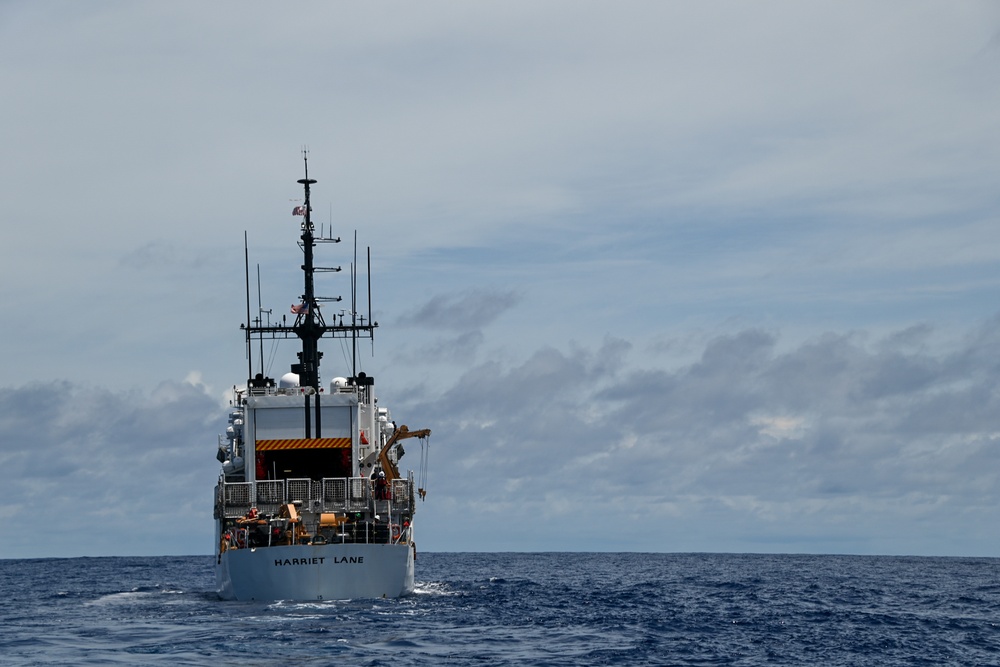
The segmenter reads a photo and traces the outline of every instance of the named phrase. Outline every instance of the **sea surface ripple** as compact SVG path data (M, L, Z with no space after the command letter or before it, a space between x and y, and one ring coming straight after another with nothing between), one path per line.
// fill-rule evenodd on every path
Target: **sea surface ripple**
M417 594L398 600L248 603L220 601L214 593L211 557L99 558L0 560L0 665L392 665L830 665L1000 665L1000 559L785 555L598 553L422 553L417 562Z

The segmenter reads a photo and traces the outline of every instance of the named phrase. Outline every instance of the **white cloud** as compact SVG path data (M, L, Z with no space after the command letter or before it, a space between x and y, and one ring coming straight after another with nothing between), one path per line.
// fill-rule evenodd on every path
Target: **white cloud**
M420 508L421 548L439 550L605 549L850 551L870 553L989 554L997 544L988 531L969 525L986 525L1000 493L995 461L1000 441L1000 367L991 355L1000 332L1000 318L986 322L945 348L912 344L934 333L925 326L867 341L863 336L830 334L781 350L776 336L752 329L707 340L697 362L666 368L629 358L635 347L612 338L596 349L540 347L518 363L483 361L446 386L395 387L394 415L415 428L431 426L429 500ZM30 530L12 536L4 555L199 553L208 548L210 491L216 479L213 426L220 430L225 413L201 383L163 383L147 393L61 383L10 386L0 393L0 465L12 481L0 493L0 505L12 514L29 516L51 536L41 543ZM420 450L412 448L404 464L415 465Z
M149 394L132 391L115 391L102 386L47 383L3 388L0 397L0 465L8 479L0 494L0 503L31 529L14 531L4 545L3 557L69 555L199 553L211 541L210 517L211 489L216 477L210 427L218 420L219 406L200 389L185 383L162 383Z
M773 337L753 330L708 341L700 361L675 369L647 367L604 374L593 363L602 353L540 351L517 367L483 366L471 369L453 389L407 407L435 424L435 436L451 454L440 492L504 508L503 518L489 520L499 532L516 533L518 523L573 507L571 525L618 507L635 507L635 515L617 520L614 533L640 538L644 520L679 524L719 521L719 534L702 529L697 541L680 534L656 544L663 549L757 549L748 533L785 533L784 548L812 550L788 536L797 532L841 534L853 550L893 551L898 534L925 524L952 533L947 524L952 514L981 514L999 493L992 460L996 455L997 365L981 363L982 342L997 335L996 321L986 324L952 352L886 349L893 337L867 344L857 337L830 334L780 353ZM602 549L600 537L579 533L568 542L569 528L544 548ZM954 553L954 547L932 532L907 544L923 553ZM498 427L473 433L460 424L471 411ZM602 419L588 422L577 417L595 403L610 408ZM505 481L515 478L523 506L519 507ZM450 548L464 541L441 531ZM732 525L741 525L741 534L728 533ZM482 464L466 466L468 456Z

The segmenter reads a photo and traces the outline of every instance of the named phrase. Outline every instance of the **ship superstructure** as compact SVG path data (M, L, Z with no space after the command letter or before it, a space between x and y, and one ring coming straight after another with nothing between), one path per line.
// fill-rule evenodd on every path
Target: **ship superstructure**
M414 519L417 498L424 496L411 471L399 472L404 439L418 437L423 448L430 431L397 426L388 409L378 405L373 377L357 370L357 342L373 338L378 324L369 317L358 314L356 269L351 270L351 308L326 322L320 304L341 299L316 297L314 279L316 273L337 272L339 268L314 266L314 249L320 244L338 243L340 239L316 231L311 214L311 184L306 160L303 204L294 208L293 215L302 216L300 241L304 290L281 323L249 318L249 262L247 266L247 322L242 325L249 359L247 385L235 388L226 435L220 437L217 457L223 467L215 491L217 593L226 600L318 600L401 596L414 591ZM253 368L253 342L299 339L298 361L278 381ZM351 348L351 369L323 386L321 382L319 341L324 338L340 339Z

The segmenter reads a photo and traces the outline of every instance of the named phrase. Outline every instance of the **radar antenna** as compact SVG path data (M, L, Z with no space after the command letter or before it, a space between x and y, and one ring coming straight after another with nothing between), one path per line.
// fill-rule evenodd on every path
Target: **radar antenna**
M281 323L263 322L259 317L254 321L250 321L248 288L248 322L246 326L248 342L252 339L280 339L296 337L301 340L301 351L297 353L298 363L292 364L291 371L299 376L299 387L311 387L318 392L320 388L319 367L322 354L318 348L318 340L325 336L356 340L360 338L374 338L374 329L379 325L370 318L357 320L352 317L350 323L345 323L343 318L328 325L323 318L319 305L320 301L340 301L340 298L317 298L315 294L314 277L315 272L340 271L329 267L315 267L314 262L314 249L319 242L339 242L340 238L315 237L315 226L312 221L311 188L317 181L308 177L308 150L303 147L304 177L296 181L304 187L304 205L295 208L294 215L302 215L300 243L304 256L301 267L304 279L304 288L298 302L290 307L296 319L289 325L283 318Z

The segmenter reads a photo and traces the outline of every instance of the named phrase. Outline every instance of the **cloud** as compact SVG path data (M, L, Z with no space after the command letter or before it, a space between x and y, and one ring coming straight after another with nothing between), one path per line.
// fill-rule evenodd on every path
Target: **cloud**
M475 289L466 291L434 296L422 306L413 311L400 316L398 323L404 326L417 326L435 329L450 329L462 331L481 329L494 321L520 301L520 296L516 292L491 289Z
M750 328L705 340L697 360L667 368L632 358L637 348L625 339L607 337L599 346L539 347L518 362L488 359L469 367L450 383L397 388L393 415L413 428L432 427L428 502L420 514L425 543L436 549L551 549L752 550L761 549L939 553L982 552L997 541L984 529L957 529L952 518L984 523L1000 498L1000 474L995 463L1000 441L1000 364L993 353L1000 338L1000 319L995 317L943 347L920 344L935 332L923 324L878 337L852 333L830 333L784 348L777 333ZM0 493L0 505L8 516L29 516L51 536L40 544L32 531L14 534L5 544L5 556L100 553L201 553L211 531L210 492L217 476L212 425L222 425L223 411L194 373L190 382L165 382L146 393L60 382L10 387L0 394L0 465L10 480ZM404 464L416 466L415 444Z
M436 364L459 364L466 365L474 362L476 355L484 340L483 334L478 331L471 331L448 338L440 338L409 351L405 350L394 354L395 358L404 363L427 365Z
M5 387L0 396L0 466L8 479L0 491L0 507L6 516L21 517L30 530L14 531L4 543L3 557L50 555L190 553L194 546L189 535L196 535L207 544L211 534L210 488L218 472L213 464L214 439L209 428L213 422L221 422L219 403L201 388L187 383L163 382L149 393L62 382Z
M626 359L631 345L611 339L595 351L540 349L517 367L485 363L469 369L451 389L406 408L434 425L436 448L450 451L435 491L457 502L463 496L501 532L533 518L581 530L585 518L634 507L640 514L615 523L614 534L642 531L643 520L659 525L717 517L719 530L759 531L757 538L733 534L701 536L700 547L723 543L750 550L761 534L780 533L788 549L790 533L827 535L826 547L843 538L847 548L892 551L894 537L932 525L946 532L951 514L979 515L1000 497L995 461L1000 441L1000 367L983 355L1000 331L1000 321L987 322L950 351L894 348L891 343L913 337L909 330L869 342L859 334L827 334L780 352L776 334L750 329L706 341L700 360L677 368L636 367ZM927 534L922 544L925 553L944 553L953 548ZM580 534L567 542L584 549L601 548L601 540ZM670 548L671 541L639 540L648 547ZM881 524L885 539L865 533Z
M149 241L123 255L118 262L121 267L135 270L164 269L179 272L202 269L211 263L210 258L207 253L194 252L189 248L181 248L174 244L161 241Z

